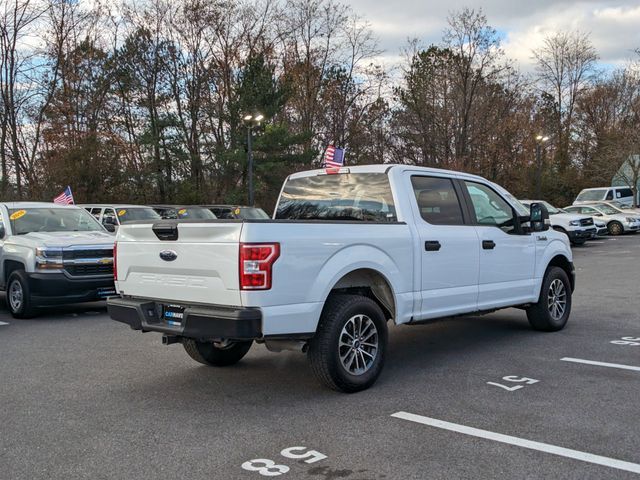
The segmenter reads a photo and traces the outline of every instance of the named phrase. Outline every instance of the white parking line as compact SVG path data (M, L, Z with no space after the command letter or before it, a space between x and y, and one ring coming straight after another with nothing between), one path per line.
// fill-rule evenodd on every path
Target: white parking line
M640 367L621 364L610 363L588 360L575 358L565 357L560 360L575 363L579 363L583 364L600 366L628 370L636 371L640 371Z
M640 473L640 464L636 464L611 458L588 453L515 437L439 420L406 412L398 412L391 415L393 417L463 434L530 449L561 456L599 465L635 473Z
M4 322L0 321L0 326L9 325L9 324L8 322Z

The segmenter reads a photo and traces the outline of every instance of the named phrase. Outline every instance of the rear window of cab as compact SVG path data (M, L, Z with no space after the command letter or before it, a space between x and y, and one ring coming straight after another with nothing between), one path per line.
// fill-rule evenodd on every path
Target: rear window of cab
M275 219L352 221L371 222L397 222L396 212L388 177L385 173L341 173L339 174L322 174L289 179L284 186L275 215Z

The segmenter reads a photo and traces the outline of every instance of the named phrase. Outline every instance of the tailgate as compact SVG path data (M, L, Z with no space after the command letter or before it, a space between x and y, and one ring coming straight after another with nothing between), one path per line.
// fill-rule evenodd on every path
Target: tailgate
M204 303L209 304L240 306L238 262L239 241L243 223L239 222L212 221L195 223L156 222L156 231L159 227L177 230L178 240L159 240L152 224L125 224L120 227L117 238L117 261L118 279L116 286L119 292L125 295L174 302L178 304Z

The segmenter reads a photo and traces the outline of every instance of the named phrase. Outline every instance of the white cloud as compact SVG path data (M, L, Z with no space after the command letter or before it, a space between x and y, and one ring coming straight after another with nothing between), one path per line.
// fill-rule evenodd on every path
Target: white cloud
M531 49L539 47L547 34L558 31L577 30L590 34L593 43L600 56L600 62L607 66L622 64L627 59L632 57L634 49L640 47L640 6L636 0L595 0L591 1L551 0L537 0L525 2L514 0L487 0L483 1L455 0L425 2L421 0L350 0L350 4L355 12L365 17L371 24L375 33L380 39L380 46L386 50L385 55L386 59L397 58L402 47L407 45L407 38L418 37L423 44L438 43L446 26L446 18L450 12L460 10L466 6L478 9L482 8L488 19L489 24L504 34L504 47L507 54L519 63L522 70L529 71L533 68Z

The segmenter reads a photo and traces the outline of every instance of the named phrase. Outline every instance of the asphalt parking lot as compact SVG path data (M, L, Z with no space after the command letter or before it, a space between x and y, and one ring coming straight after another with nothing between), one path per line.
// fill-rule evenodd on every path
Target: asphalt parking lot
M574 249L578 286L574 296L572 316L565 331L541 334L530 329L523 311L511 309L479 317L460 318L428 325L391 328L389 359L377 384L370 390L349 396L327 390L316 382L303 355L291 352L275 354L258 344L237 366L217 370L191 361L180 345L162 346L159 334L141 334L108 319L103 303L46 310L37 320L12 320L1 301L0 324L0 477L8 479L147 479L258 479L267 477L324 479L512 479L516 478L611 479L640 478L640 275L640 235L598 240Z

